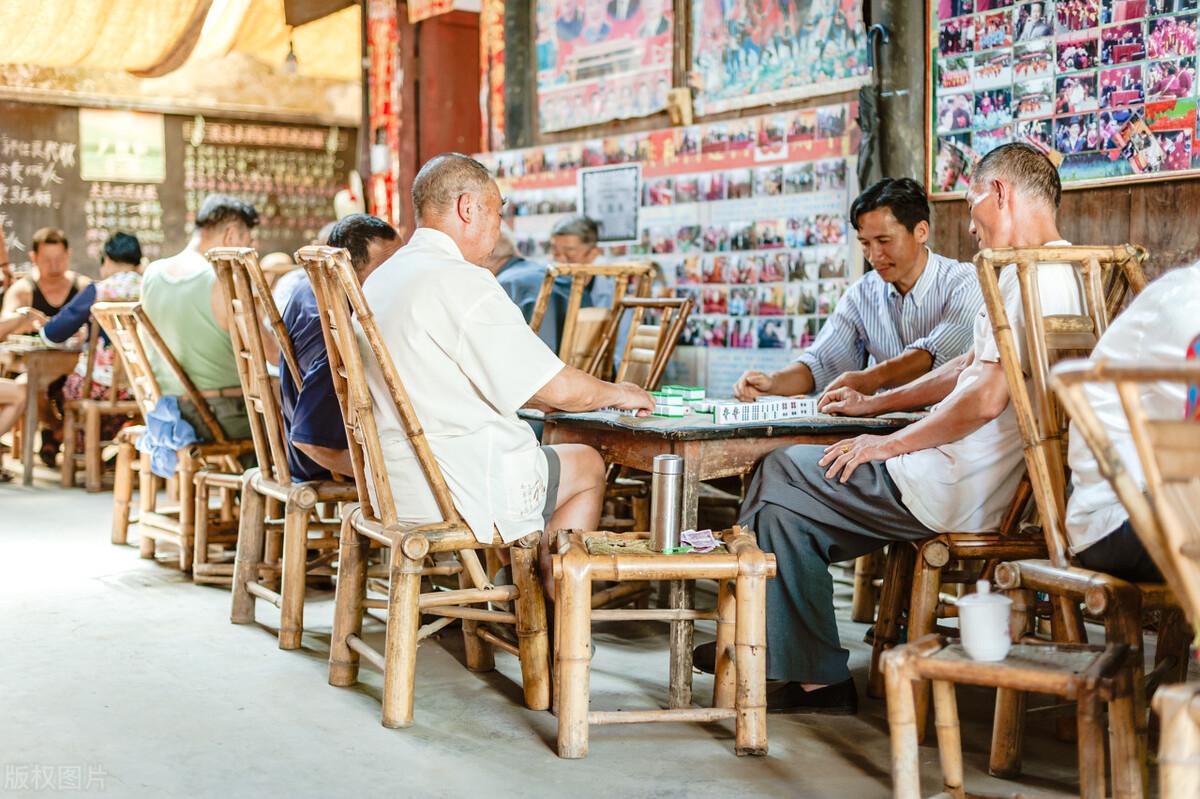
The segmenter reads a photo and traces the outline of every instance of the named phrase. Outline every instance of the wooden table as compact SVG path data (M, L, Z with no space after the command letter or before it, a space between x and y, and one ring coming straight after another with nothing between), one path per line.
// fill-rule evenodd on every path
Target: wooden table
M708 414L693 414L680 418L624 416L611 411L546 414L524 411L520 415L529 421L544 420L543 444L584 443L597 448L607 462L650 473L656 454L676 454L683 458L681 529L696 529L700 482L750 473L761 459L776 448L796 444L829 444L864 433L887 434L922 418L917 414L890 414L876 418L855 418L824 415L776 422L739 425L716 425ZM671 621L671 671L670 706L677 708L691 705L693 623ZM671 582L669 607L678 609L693 607L693 582Z
M21 460L23 468L22 484L28 486L32 484L34 447L38 422L38 406L40 397L54 380L74 370L81 348L43 347L21 343L0 342L0 371L25 373L27 377L27 397L22 438Z

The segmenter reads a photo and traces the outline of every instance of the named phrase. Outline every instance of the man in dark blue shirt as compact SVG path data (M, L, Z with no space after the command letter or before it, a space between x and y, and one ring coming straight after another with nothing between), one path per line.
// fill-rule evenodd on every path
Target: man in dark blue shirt
M294 482L328 479L331 471L350 476L352 469L341 412L333 384L315 296L310 283L306 279L295 291L282 313L283 322L291 337L302 381L302 388L297 389L287 369L282 369L280 376L281 407L285 429L289 440L289 466ZM396 231L384 220L365 214L353 214L337 222L328 238L329 246L347 249L360 282L392 255L402 244Z

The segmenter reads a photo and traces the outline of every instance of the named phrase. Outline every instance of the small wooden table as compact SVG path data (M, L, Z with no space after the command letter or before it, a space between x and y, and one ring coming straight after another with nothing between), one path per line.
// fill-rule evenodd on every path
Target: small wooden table
M657 454L676 454L683 458L681 529L695 529L697 523L699 488L702 481L750 473L761 459L778 447L796 444L829 444L864 433L887 434L923 417L919 414L893 414L872 418L856 418L825 415L782 421L736 425L716 425L709 414L693 414L680 418L625 416L612 411L543 414L524 410L520 415L528 421L544 420L543 444L584 443L599 449L606 462L650 472ZM691 705L693 622L671 621L671 650L679 655L671 659L670 705L673 709ZM671 581L669 606L675 610L693 608L694 582Z
M27 377L27 398L25 410L21 458L23 470L22 485L27 486L32 485L34 446L38 421L38 406L39 398L54 380L73 371L82 348L47 347L14 342L2 342L0 346L0 371L25 373Z

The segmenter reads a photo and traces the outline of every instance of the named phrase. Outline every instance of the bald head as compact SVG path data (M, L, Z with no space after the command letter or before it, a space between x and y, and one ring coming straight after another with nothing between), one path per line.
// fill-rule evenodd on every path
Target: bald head
M485 167L476 160L458 153L448 153L434 157L420 169L413 184L412 191L415 218L419 228L427 228L439 231L452 239L465 261L482 266L494 247L500 232L502 200L498 188Z
M413 207L418 225L424 225L426 221L447 214L462 194L483 194L493 183L491 175L481 163L468 156L457 153L445 153L430 159L419 171L414 181L412 189Z

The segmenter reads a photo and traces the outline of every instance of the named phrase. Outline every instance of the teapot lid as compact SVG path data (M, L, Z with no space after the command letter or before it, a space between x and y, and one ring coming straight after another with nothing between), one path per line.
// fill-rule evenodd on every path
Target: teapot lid
M967 595L959 598L957 603L959 606L966 605L974 606L979 605L990 605L1011 604L1012 599L1002 594L992 593L989 580L981 579L976 582L976 593Z

